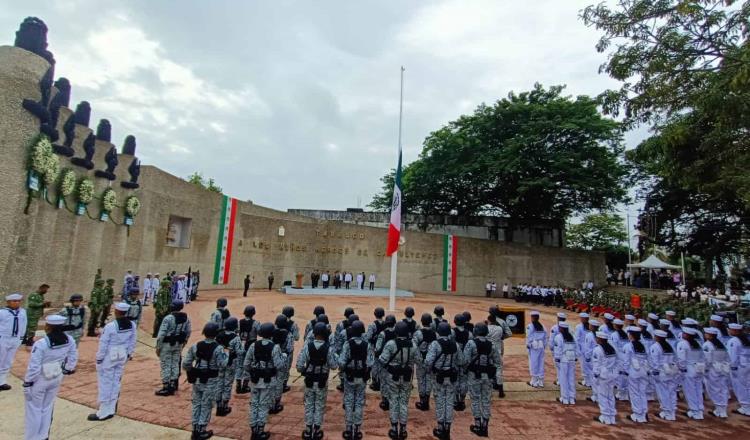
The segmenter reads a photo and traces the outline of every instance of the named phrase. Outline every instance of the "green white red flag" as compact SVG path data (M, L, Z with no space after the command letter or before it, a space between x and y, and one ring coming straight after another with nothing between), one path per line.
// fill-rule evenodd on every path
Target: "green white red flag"
M232 250L236 216L237 212L237 199L223 195L222 207L217 240L217 248L213 281L214 284L224 285L229 283Z
M399 148L398 166L396 172L394 185L389 227L388 236L386 255L390 256L397 251L400 237L401 222L402 200L401 175L402 173L402 154Z

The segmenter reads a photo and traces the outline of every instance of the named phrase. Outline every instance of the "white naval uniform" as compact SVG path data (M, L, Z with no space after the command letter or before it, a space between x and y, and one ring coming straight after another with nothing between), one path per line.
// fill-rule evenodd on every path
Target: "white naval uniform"
M730 359L730 369L731 367L730 379L733 391L739 404L738 412L746 416L750 416L750 345L744 346L741 340L737 337L733 335L727 344L727 349Z
M708 396L714 405L714 415L721 418L727 418L727 406L729 395L730 380L729 377L731 371L728 351L725 346L721 349L717 348L710 340L703 343L703 349L706 359L707 369L704 381Z
M599 419L601 423L614 425L616 421L616 406L614 394L614 388L616 381L619 377L619 360L616 351L608 355L602 346L597 345L592 352L592 367L595 380L594 386L600 413Z
M591 331L584 332L584 341L580 344L581 352L580 354L582 363L589 364L584 370L584 372L588 372L589 376L586 378L587 384L591 387L592 393L591 400L597 403L596 385L597 379L595 378L592 358L594 349L598 346L596 339L595 332Z
M177 282L177 289L176 297L175 299L182 302L186 304L188 301L186 282L186 281L182 279L178 279Z
M636 351L633 341L627 343L623 346L621 370L628 373L628 392L632 413L630 419L637 423L643 423L647 422L646 417L648 410L648 402L646 393L649 380L648 375L649 371L648 352L645 344L641 343L641 347L642 351Z
M540 387L544 387L545 366L544 362L545 354L545 350L547 343L547 334L543 325L540 331L535 330L533 323L529 323L526 328L526 346L528 350L529 363L529 367L531 378L531 386Z
M557 365L558 381L560 388L560 398L563 404L575 404L576 394L576 385L575 374L577 350L575 339L571 333L571 342L566 342L562 333L558 333L554 338L553 351L555 364Z
M49 434L55 400L63 378L63 370L70 371L75 370L78 357L77 347L73 338L63 333L61 336L67 339L67 343L52 346L49 336L36 341L33 346L24 380L25 384L32 383L31 387L24 386L25 404L25 440L43 440L49 438Z
M703 380L706 369L705 355L701 347L693 349L687 340L681 340L677 345L676 349L678 366L683 374L682 387L688 407L688 417L698 420L703 420L704 405L703 402Z
M4 306L0 311L0 385L6 384L7 376L12 364L17 350L21 344L21 338L25 335L27 324L27 319L26 310L20 307L14 311Z
M628 400L628 377L625 370L620 369L620 373L618 378L616 381L616 398L619 400ZM620 367L622 367L623 346L629 341L626 336L621 336L619 332L616 330L610 333L609 342L616 350L621 360Z
M658 400L660 405L660 417L666 420L674 421L677 404L677 389L681 379L677 365L675 351L671 344L667 343L668 346L672 348L672 352L666 352L659 342L654 342L649 349L649 362Z
M575 337L579 359L581 359L580 366L581 364L582 381L584 386L591 386L591 381L592 375L590 362L585 361L583 344L585 343L586 335L592 332L584 327L583 323L579 323L575 329Z
M144 305L148 303L150 300L153 301L155 292L153 289L152 280L151 278L145 278L143 281L143 286L141 290L144 296Z
M120 318L112 321L105 325L101 334L99 342L99 348L96 354L96 366L98 381L98 399L100 406L96 414L100 419L115 414L116 406L119 396L122 376L125 365L135 348L136 338L136 328L134 323L126 318Z

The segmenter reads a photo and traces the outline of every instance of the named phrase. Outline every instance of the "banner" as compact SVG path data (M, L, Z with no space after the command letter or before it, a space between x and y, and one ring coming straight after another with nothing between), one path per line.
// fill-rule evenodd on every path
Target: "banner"
M223 195L221 215L219 226L213 283L224 285L229 283L231 264L231 258L237 208L237 199Z
M443 291L456 292L457 264L457 237L450 235L445 235L444 240L443 276L443 285L442 287Z
M501 306L500 309L500 318L504 319L510 328L514 337L518 337L525 338L526 324L526 320L525 315L526 309L513 307Z

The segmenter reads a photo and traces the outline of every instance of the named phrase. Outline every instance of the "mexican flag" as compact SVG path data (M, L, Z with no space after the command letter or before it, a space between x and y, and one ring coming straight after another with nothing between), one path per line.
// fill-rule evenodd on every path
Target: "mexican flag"
M389 228L386 255L390 256L397 251L400 237L402 198L401 184L402 166L402 154L400 149L399 151L398 165L397 167L394 186Z
M457 265L457 255L458 251L457 247L458 241L456 236L452 235L445 235L444 240L443 276L443 291L456 292Z
M231 258L237 210L237 199L223 195L221 214L219 225L213 284L228 285L231 265Z

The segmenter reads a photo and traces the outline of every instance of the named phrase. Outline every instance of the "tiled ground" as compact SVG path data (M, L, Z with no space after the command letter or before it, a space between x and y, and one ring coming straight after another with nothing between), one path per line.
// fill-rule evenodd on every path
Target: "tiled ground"
M630 407L627 403L619 405L620 419L616 427L604 427L591 420L598 413L594 404L585 401L586 391L581 390L578 406L563 406L556 404L551 365L548 358L547 389L540 391L527 387L528 366L523 339L506 340L505 373L507 399L493 401L493 417L490 428L490 438L568 438L617 439L631 437L642 439L694 439L714 437L749 438L750 419L733 414L728 421L711 418L698 422L679 417L677 422L669 423L655 420L647 425L637 425L624 421ZM126 366L118 412L121 416L145 422L183 429L190 429L190 386L184 383L176 396L164 398L152 394L160 385L158 361L153 350L154 342L150 335L154 312L149 306L146 310L135 358ZM387 299L286 296L276 292L253 291L249 298L243 298L240 291L202 292L200 300L187 306L195 330L190 342L200 340L200 330L213 309L216 297L229 297L229 308L235 316L240 315L245 305L255 304L259 320L273 320L284 305L291 304L297 309L295 319L302 328L316 304L324 304L332 322L343 319L343 309L351 305L365 322L371 321L373 307L387 305ZM93 357L96 350L96 339L85 337L81 344L81 360L76 374L65 379L59 397L92 407L96 406L97 387ZM303 427L302 391L298 377L293 375L292 391L283 396L284 410L280 415L271 416L268 427L274 438L299 438ZM398 301L398 308L414 305L418 316L438 303L444 305L449 316L468 309L477 321L486 317L488 306L496 302L479 298L419 294L416 298ZM248 394L232 398L233 413L223 418L213 417L210 428L218 435L233 438L249 439L247 420ZM368 392L364 429L366 438L387 439L388 417L378 407L378 395ZM325 429L327 438L340 438L343 427L343 414L341 394L331 388L328 400ZM430 439L434 421L434 412L422 412L414 409L412 400L410 412L409 439ZM453 439L474 438L468 428L472 421L469 409L457 415L453 430ZM28 350L20 349L12 372L18 376L23 375L28 359ZM544 322L549 327L557 310L542 308ZM657 405L651 404L652 414ZM515 302L506 303L517 307ZM81 419L82 424L91 423Z

